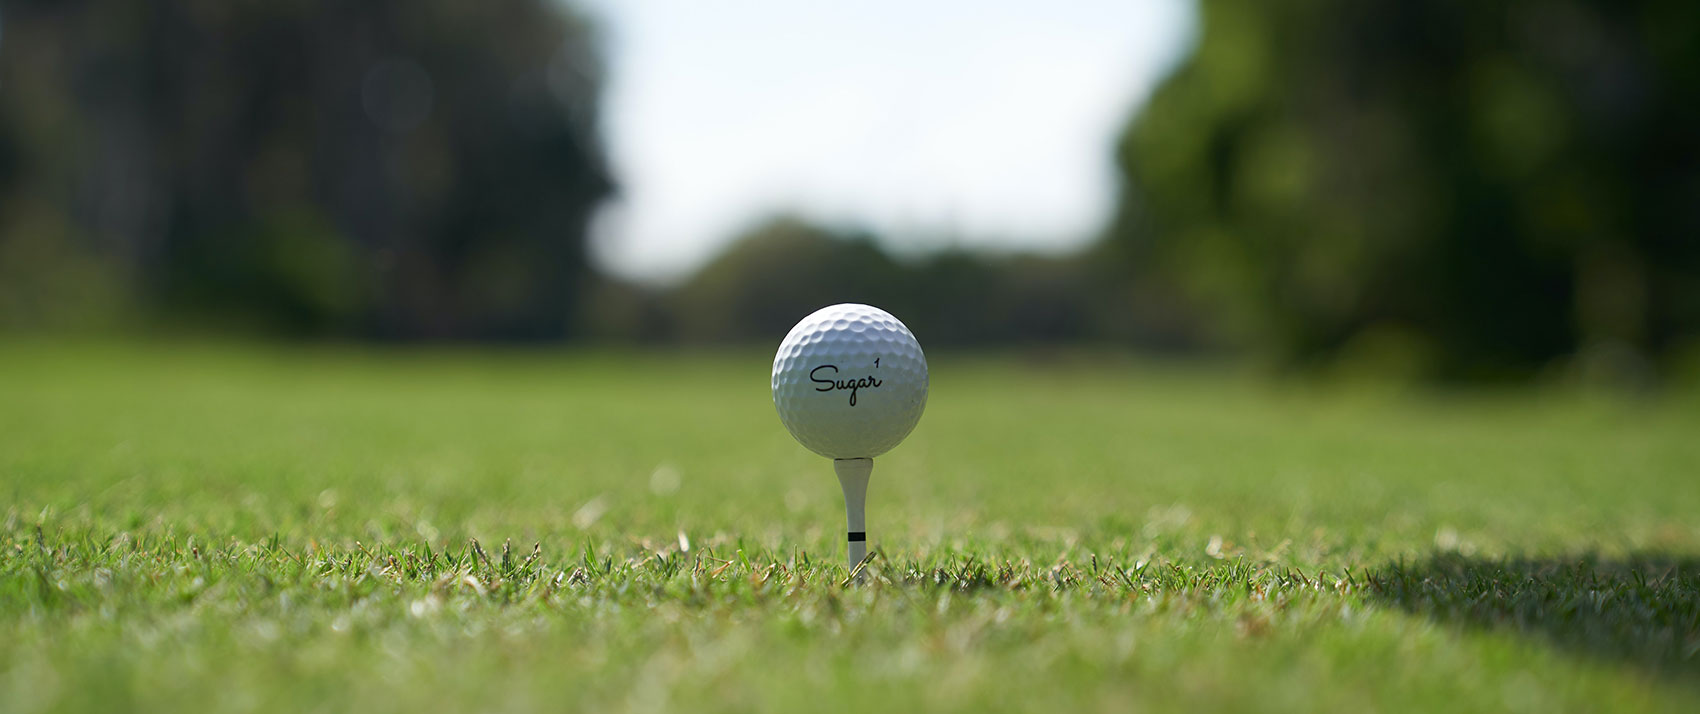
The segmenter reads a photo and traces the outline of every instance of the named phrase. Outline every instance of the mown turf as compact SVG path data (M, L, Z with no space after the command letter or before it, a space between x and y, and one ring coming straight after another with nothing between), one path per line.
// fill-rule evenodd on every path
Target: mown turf
M13 342L0 344L0 711L915 711L1214 709L1293 711L1693 711L1700 696L1700 406L1689 394L1627 400L1550 390L1479 393L1284 384L1100 357L933 355L933 396L919 431L874 467L867 585L846 585L840 497L828 463L790 442L767 403L767 354L493 353Z

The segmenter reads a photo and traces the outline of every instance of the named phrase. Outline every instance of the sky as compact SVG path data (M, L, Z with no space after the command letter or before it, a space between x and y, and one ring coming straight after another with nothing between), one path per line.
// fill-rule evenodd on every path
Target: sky
M593 257L605 270L652 284L677 280L710 259L742 230L781 212L874 232L900 253L960 246L1002 250L1066 251L1090 241L1111 210L1116 181L1110 152L1125 121L1192 44L1197 12L1190 0L1083 0L1055 3L974 0L811 2L773 0L577 0L601 28L609 64L603 121L619 192L594 227Z

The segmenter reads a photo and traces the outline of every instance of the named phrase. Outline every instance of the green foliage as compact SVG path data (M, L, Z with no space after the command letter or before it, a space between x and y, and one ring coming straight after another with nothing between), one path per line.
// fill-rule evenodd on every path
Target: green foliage
M46 332L89 332L118 330L123 318L128 317L120 287L125 276L118 265L80 246L75 230L57 212L37 202L22 198L0 202L0 325Z
M1700 175L1700 140L1692 128L1700 117L1700 44L1674 39L1700 23L1695 4L1675 1L1462 3L1348 2L1265 3L1206 0L1198 50L1159 90L1128 129L1117 156L1128 180L1109 255L1147 279L1177 279L1191 299L1214 310L1222 336L1300 361L1351 354L1359 340L1410 345L1429 373L1482 376L1526 373L1558 357L1603 347L1643 356L1665 354L1700 332L1700 220L1694 198Z
M1149 346L1163 346L1162 306L1145 303L1141 312L1127 310L1126 283L1083 256L990 255L951 250L906 260L892 258L871 235L830 229L792 218L777 218L753 228L684 284L655 299L660 312L668 316L660 335L687 341L775 341L803 316L822 306L842 302L866 302L894 312L930 345L1085 341L1103 339L1133 340Z
M1078 711L1197 708L1254 711L1690 711L1700 671L1700 622L1696 618L1700 445L1692 393L1632 403L1550 391L1409 393L1273 386L1222 372L1178 371L1098 355L1044 362L935 352L930 410L913 437L874 466L866 587L846 584L840 496L828 463L796 446L776 421L767 394L767 354L412 352L12 342L0 344L0 706L11 711L315 710Z
M864 234L840 235L792 218L777 218L752 229L670 296L678 336L687 339L717 339L731 341L778 340L803 316L822 306L842 302L868 302L872 304L892 304L891 310L904 310L894 303L911 304L912 278Z
M558 3L537 0L491 3L428 2L132 3L93 0L67 3L11 3L6 5L0 99L0 204L7 214L26 205L57 215L53 255L88 255L115 268L105 289L183 319L293 333L415 338L545 339L566 336L588 269L583 245L589 214L610 189L597 129L601 72L589 25ZM27 226L0 221L0 249L45 289L0 283L0 301L39 300L18 295L76 292L91 276L16 246L44 241ZM6 311L3 325L30 324Z

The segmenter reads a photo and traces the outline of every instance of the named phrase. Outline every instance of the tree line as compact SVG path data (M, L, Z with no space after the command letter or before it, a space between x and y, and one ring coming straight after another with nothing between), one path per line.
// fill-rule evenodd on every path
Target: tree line
M212 328L297 335L340 335L392 339L558 339L573 335L578 295L590 274L584 248L585 223L613 186L598 133L600 59L589 24L550 0L469 3L446 0L302 1L281 3L137 3L114 0L8 2L0 12L0 307L0 322L23 325L101 320L102 314L139 313Z
M1676 1L1515 0L1498 3L1201 0L1198 45L1128 123L1114 154L1123 182L1116 214L1090 249L1064 257L961 252L899 257L884 248L898 238L784 216L758 224L692 277L667 289L632 285L594 272L585 255L587 223L615 187L597 130L602 72L594 27L562 4L545 0L192 4L23 1L0 8L0 327L112 324L115 314L177 324L303 336L500 340L624 339L656 344L777 339L797 317L825 303L856 299L892 308L933 344L1098 343L1183 353L1215 350L1258 354L1297 367L1365 359L1430 377L1523 377L1567 359L1616 371L1651 370L1700 346L1700 42L1700 4Z

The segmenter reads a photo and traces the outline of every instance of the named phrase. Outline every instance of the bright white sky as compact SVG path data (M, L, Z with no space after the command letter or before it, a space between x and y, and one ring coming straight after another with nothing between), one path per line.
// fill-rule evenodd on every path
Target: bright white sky
M675 280L714 256L738 231L773 213L790 212L837 225L860 225L882 234L896 250L917 250L951 243L1004 249L1065 250L1087 242L1109 214L1114 187L1110 150L1123 122L1192 42L1196 12L1191 0L1078 0L1054 3L971 0L813 2L793 0L578 0L603 27L610 61L604 125L621 194L599 222L594 250L598 263L618 274L647 281Z

